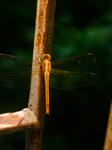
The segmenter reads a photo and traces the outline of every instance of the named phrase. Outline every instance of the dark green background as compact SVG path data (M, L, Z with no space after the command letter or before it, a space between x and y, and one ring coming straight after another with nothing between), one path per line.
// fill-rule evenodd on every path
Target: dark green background
M80 55L86 53L94 53L98 58L96 62L90 66L85 68L85 71L90 71L95 73L99 75L100 79L98 83L91 86L70 91L63 91L50 88L50 116L46 116L45 121L43 137L42 150L89 150L102 150L104 142L105 135L108 116L111 99L112 81L112 11L112 0L57 0L56 10L55 17L53 41L52 52L52 60ZM0 53L4 53L25 58L32 58L33 43L34 37L35 20L36 4L36 0L33 1L29 0L3 0L0 4ZM11 112L17 111L22 109L27 106L29 94L29 91L25 91L7 88L0 86L0 113ZM0 135L0 150L24 150L25 146L25 141L26 131L5 135Z

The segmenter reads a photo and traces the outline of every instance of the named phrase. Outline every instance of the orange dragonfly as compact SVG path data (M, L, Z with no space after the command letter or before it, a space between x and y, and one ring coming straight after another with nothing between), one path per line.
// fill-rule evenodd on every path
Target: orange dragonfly
M99 78L100 77L95 74L90 72L85 72L73 71L81 68L91 64L96 61L96 57L95 55L91 53L87 53L82 55L70 58L61 59L54 61L51 62L51 56L48 54L43 54L42 57L41 62L42 60L42 69L44 74L45 84L45 89L46 109L46 114L49 114L49 83L50 81L50 86L56 88L66 90L70 90L91 85L97 82L98 82ZM22 89L25 89L29 87L30 83L31 65L31 61L27 61L21 58L6 54L0 54L0 64L2 72L0 72L0 85ZM38 71L34 71L35 73ZM5 70L6 68L6 72ZM50 76L50 80L49 78ZM28 82L29 80L29 84Z

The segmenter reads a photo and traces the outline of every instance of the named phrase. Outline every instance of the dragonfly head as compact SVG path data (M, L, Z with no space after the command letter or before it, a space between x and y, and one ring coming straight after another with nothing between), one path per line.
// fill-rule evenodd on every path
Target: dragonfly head
M48 54L43 54L42 56L42 60L43 62L46 58L48 61L51 61L51 56Z

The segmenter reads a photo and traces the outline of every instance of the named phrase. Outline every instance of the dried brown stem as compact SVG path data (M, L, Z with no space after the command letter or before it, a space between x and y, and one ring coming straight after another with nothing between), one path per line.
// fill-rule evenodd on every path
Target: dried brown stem
M30 96L29 103L29 107L34 113L37 117L37 121L39 122L40 128L41 129L37 130L36 129L38 129L35 125L35 130L33 130L33 129L28 131L27 133L26 146L26 150L41 150L42 137L43 131L44 120L45 114L45 101L44 82L44 78L43 73L41 70L41 61L39 62L40 59L42 54L46 53L51 54L51 50L53 31L54 20L54 16L56 0L38 0L37 7L36 17L35 32L34 44L33 57L32 70L31 83ZM33 73L33 71L37 71L39 73L37 74Z
M111 103L109 115L108 121L106 134L105 139L104 147L103 150L112 150L112 100Z

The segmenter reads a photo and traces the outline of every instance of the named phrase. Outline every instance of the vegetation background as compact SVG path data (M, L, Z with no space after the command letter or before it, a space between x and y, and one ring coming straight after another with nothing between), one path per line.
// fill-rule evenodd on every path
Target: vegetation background
M45 121L43 136L42 150L70 150L74 149L83 150L81 149L90 150L102 150L104 142L107 123L111 99L112 81L112 0L57 0L55 17L53 41L52 52L52 60L74 56L77 56L86 53L93 53L98 57L97 61L93 64L85 68L85 71L93 72L99 75L100 79L98 83L91 86L70 91L63 91L51 88L50 89L50 116L46 116ZM1 0L0 9L0 53L10 54L16 56L27 58L32 58L33 46L35 23L36 4L36 0L30 1L32 0ZM0 89L0 113L11 112L17 111L22 109L27 106L29 94L29 91L25 91L13 89L1 86ZM0 135L0 149L9 150L20 150L25 148L25 143L26 131L22 131L24 132L20 132L7 135Z

